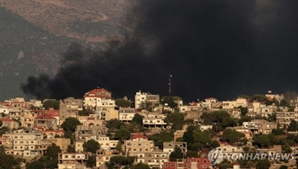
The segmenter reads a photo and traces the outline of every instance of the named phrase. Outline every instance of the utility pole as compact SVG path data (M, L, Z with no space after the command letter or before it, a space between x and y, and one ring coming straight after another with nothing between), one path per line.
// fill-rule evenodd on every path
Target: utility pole
M168 82L169 88L169 96L172 96L172 76L169 72L169 84Z

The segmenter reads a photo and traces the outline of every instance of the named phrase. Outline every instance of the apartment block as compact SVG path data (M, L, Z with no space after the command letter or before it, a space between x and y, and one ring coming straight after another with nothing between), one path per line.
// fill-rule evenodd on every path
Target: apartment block
M276 112L276 122L280 124L281 126L285 126L285 127L289 126L289 125L291 121L292 120L296 120L294 121L298 122L298 109L297 106L294 110L294 112Z
M145 93L140 91L138 92L136 92L135 99L135 108L138 109L139 109L141 104L144 102L149 102L153 105L159 104L160 100L160 99L159 95L149 93Z
M88 154L86 153L59 153L58 156L58 169L86 169L86 166L85 166L88 159Z
M143 126L146 128L166 128L168 124L165 122L164 121L164 120L166 116L163 114L147 113L143 119Z
M176 147L180 148L183 153L186 153L187 151L187 143L185 142L163 142L163 152L165 152L170 153L174 151L175 147Z
M2 138L2 142L3 146L7 149L10 149L13 155L19 156L28 157L36 156L44 154L44 152L51 143L43 140L43 134L34 130L27 130L19 129L21 130L16 130L11 133L3 134Z
M152 152L154 149L154 142L152 140L148 140L148 138L142 134L139 133L132 136L130 140L125 140L124 142L125 150L126 154L129 154L131 156L139 152Z
M136 162L139 163L143 163L147 164L152 168L162 168L164 162L168 162L169 153L167 152L157 151L153 151L151 152L139 152L134 154L136 157Z
M62 124L66 118L71 117L77 118L78 116L78 111L84 110L82 108L83 104L83 100L79 99L75 99L72 97L67 97L69 98L60 101L60 114L59 116L60 124Z
M124 122L128 122L132 121L133 118L135 114L136 113L134 108L121 108L123 107L119 108L119 120Z
M85 93L84 98L84 107L87 108L94 109L96 107L101 105L102 104L101 101L104 100L110 100L111 98L111 92L110 92L103 88L96 88L92 90ZM109 105L108 103L107 105Z
M86 140L84 139L92 136L98 137L101 136L106 135L107 131L107 128L105 126L89 125L78 125L76 128L75 135L75 139L78 140Z
M162 169L206 169L212 167L212 166L208 158L188 158L181 161L173 162L165 162L163 165Z
M91 139L92 139L96 141L100 144L100 148L104 150L110 150L115 149L119 141L120 140L110 140L110 138L109 137L99 136L100 137L96 136L92 136L88 138L86 138L86 142L87 141Z

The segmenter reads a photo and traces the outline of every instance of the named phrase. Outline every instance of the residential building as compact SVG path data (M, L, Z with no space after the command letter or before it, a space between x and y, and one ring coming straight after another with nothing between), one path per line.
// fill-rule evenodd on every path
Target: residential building
M246 128L247 128L251 130L253 134L261 134L259 133L265 134L269 134L271 133L273 129L277 129L277 123L275 122L269 122L265 120L254 120L250 122L243 122L243 127Z
M225 158L229 157L229 154L236 153L242 153L244 152L242 147L238 147L229 145L225 145L223 146L217 147L216 149L220 151L223 155L223 158Z
M296 120L294 121L298 122L298 109L297 106L294 110L294 112L276 112L276 122L280 124L280 125L284 127L288 127L291 121L292 120Z
M60 124L62 124L66 118L71 117L77 118L78 114L78 111L84 110L82 109L83 101L80 99L75 99L72 97L70 97L66 99L60 101L60 114L59 116Z
M86 163L88 159L88 154L86 153L59 153L58 156L58 169L86 169Z
M222 104L222 108L225 109L232 109L237 108L241 106L242 107L246 107L248 106L248 102L247 99L243 98L238 98L234 101L223 101Z
M147 113L143 119L143 126L146 128L166 128L168 124L165 121L164 123L164 119L167 117L163 114L151 113Z
M104 113L101 117L102 120L108 121L112 119L118 119L119 117L119 110L117 110L114 108L108 108L102 113Z
M56 136L61 137L65 136L64 135L64 130L44 130L44 128L42 127L35 127L35 129L36 129L43 133L43 136L46 138L55 138Z
M105 163L110 161L110 158L114 156L119 156L120 154L120 152L118 151L114 151L116 150L109 151L101 149L99 150L97 150L96 155L96 167L98 168L102 167L106 169L105 167Z
M32 112L28 110L23 112L22 117L20 117L20 122L22 127L29 128L34 126L34 117L35 119L33 112Z
M83 144L85 143L85 140L76 140L75 143L75 151L78 152L84 152Z
M170 153L174 151L175 147L177 147L181 149L181 150L185 155L187 152L187 143L185 142L163 142L163 152L165 152Z
M55 118L50 114L43 114L45 115L40 115L35 118L34 121L34 126L37 127L41 127L45 129L46 130L57 130L58 128L57 123L57 119Z
M142 107L140 107L142 103L146 102L150 102L153 105L159 104L160 100L160 99L159 95L148 93L143 93L140 91L138 92L136 92L135 99L135 107L136 109L140 109Z
M275 100L279 102L284 99L284 97L281 93L281 95L277 94L273 94L272 91L268 91L268 93L264 95L269 99L267 100L271 100L270 101L275 99Z
M55 144L60 147L61 151L63 152L67 152L68 146L71 145L71 140L68 138L55 138L56 141Z
M184 115L184 120L196 120L200 119L200 118L203 113L202 111L185 111L184 113L185 117Z
M110 100L111 98L111 92L110 92L103 88L97 88L85 93L84 98L84 107L87 108L93 109L98 106L101 106L102 104L102 100ZM108 104L109 106L109 103Z
M87 141L91 139L92 139L96 141L100 144L101 149L108 150L115 149L119 141L120 140L110 140L109 137L99 136L100 137L96 136L93 136L86 138L86 142Z
M128 122L132 121L133 118L135 114L136 113L134 108L124 108L120 107L119 110L119 120L124 122Z
M229 111L228 112L232 118L235 118L240 119L241 117L241 110L239 109L233 109Z
M176 130L174 134L174 141L178 140L176 139L178 138L182 138L184 134L186 131L187 130Z
M200 104L198 103L199 104L191 105L179 106L179 112L182 113L192 111L197 111L195 112L200 111L202 111L202 108Z
M204 158L201 157L197 158L188 158L181 161L169 162L165 162L163 165L162 169L206 169L212 167L212 166L208 158Z
M2 120L2 125L0 127L4 127L5 126L9 128L10 129L16 129L20 127L20 126L19 122L16 121L12 119L8 118L0 118L1 122Z
M164 163L169 161L168 159L169 157L169 153L167 152L157 151L154 151L150 152L139 152L135 154L136 158L136 162L138 163L142 163L147 164L152 168L162 168L162 167Z
M203 131L208 130L212 130L213 126L211 125L200 125L200 130Z
M148 138L142 134L139 133L139 134L132 135L130 140L125 140L124 142L125 150L126 154L129 154L131 156L139 152L152 152L154 149L154 142L152 140L148 140Z
M19 156L23 156L24 158L28 157L32 157L44 154L47 148L51 143L47 142L43 140L43 134L34 130L27 130L19 129L21 130L16 130L11 133L9 133L3 134L2 141L4 142L2 143L5 148L8 149L12 150L13 155Z
M99 137L100 136L106 135L107 131L107 128L106 127L102 125L103 126L91 125L77 125L75 133L75 139L78 140L85 140L85 138L93 136Z

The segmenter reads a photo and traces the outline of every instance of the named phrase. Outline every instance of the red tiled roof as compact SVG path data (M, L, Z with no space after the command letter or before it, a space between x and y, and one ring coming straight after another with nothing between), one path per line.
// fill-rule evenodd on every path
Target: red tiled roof
M130 138L134 139L139 138L147 139L147 137L140 133L134 135Z
M97 88L95 89L94 89L86 93L85 93L84 97L100 97L103 96L99 94L104 93L103 97L106 97L110 92L103 88ZM91 96L89 95L92 94Z
M54 117L50 114L41 114L43 115L38 115L36 119L54 119Z
M1 118L0 120L4 122L16 122L12 119L8 118Z
M49 132L49 133L53 132L58 133L64 133L64 130L46 130L42 131L45 133Z
M59 116L60 112L59 110L48 110L47 113L48 114L52 115L53 117L58 116Z

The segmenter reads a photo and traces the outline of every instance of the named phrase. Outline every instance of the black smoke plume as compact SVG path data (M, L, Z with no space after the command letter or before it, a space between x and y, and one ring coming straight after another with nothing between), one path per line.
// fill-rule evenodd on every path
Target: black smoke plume
M20 86L25 93L33 95L40 99L49 97L59 99L70 96L82 97L84 93L98 86L104 87L113 92L114 97L133 96L136 91L140 90L167 95L167 80L169 71L173 76L173 94L181 96L188 101L206 97L231 98L239 94L246 94L265 93L268 89L277 92L283 92L289 90L297 91L298 80L297 75L298 17L298 1L271 1L191 0L153 1L145 0L139 2L128 17L140 16L139 25L135 28L133 40L129 40L124 46L118 48L112 47L107 51L91 51L76 44L72 45L62 58L61 67L55 77L51 78L44 74L39 77L29 77L27 82Z

